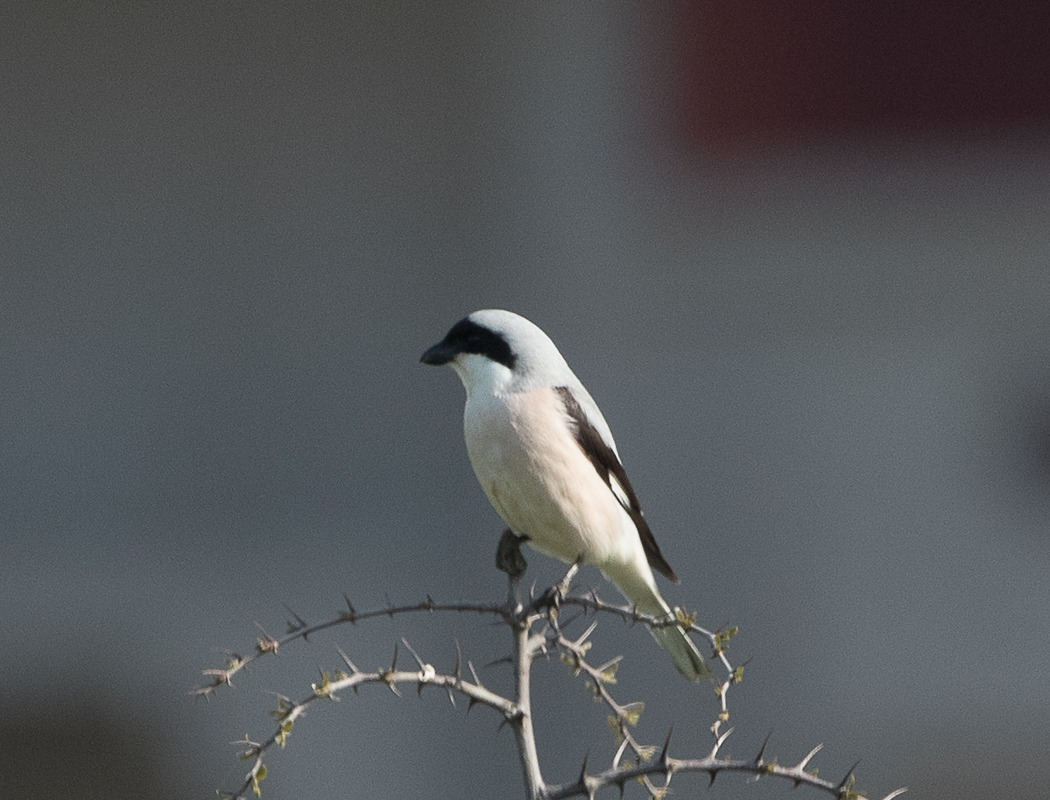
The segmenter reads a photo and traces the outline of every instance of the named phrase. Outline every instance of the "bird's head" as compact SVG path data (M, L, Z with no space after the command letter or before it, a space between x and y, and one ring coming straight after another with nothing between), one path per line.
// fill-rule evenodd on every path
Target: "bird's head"
M543 386L558 386L575 380L564 359L548 336L537 326L517 313L496 309L487 309L474 312L456 323L442 340L424 352L420 362L430 365L450 365L457 372L469 396L477 390L493 393L522 391Z

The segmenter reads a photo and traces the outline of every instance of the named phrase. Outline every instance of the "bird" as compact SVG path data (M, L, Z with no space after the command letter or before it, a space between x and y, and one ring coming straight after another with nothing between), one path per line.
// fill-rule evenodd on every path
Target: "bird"
M671 610L656 586L653 569L675 583L680 580L658 547L621 462L611 430L594 400L547 334L527 318L501 308L475 311L453 325L443 339L425 351L420 360L424 365L451 365L466 390L463 424L467 451L474 473L490 503L514 535L540 553L571 564L595 565L640 614L670 618ZM669 653L677 671L689 681L698 681L711 673L697 647L679 624L648 627L656 642Z

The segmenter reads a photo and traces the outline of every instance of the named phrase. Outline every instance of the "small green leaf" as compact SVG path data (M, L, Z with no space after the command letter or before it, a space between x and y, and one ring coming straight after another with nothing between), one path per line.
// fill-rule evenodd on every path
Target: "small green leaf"
M275 740L279 746L283 749L285 748L287 738L294 726L294 720L287 720L281 724L279 732L275 736Z
M316 696L331 696L330 687L331 679L328 673L322 673L322 679L320 685L316 683L311 684L313 691Z
M617 684L617 679L616 677L619 665L619 660L616 660L601 668L600 669L600 677L603 682L609 684Z
M573 652L567 651L562 653L561 659L572 671L574 677L580 674L581 669L579 656Z
M849 778L844 787L840 791L842 800L858 800L861 796L859 792L855 790L856 779L854 775L850 774Z
M624 706L622 713L625 720L632 726L636 726L643 711L646 705L642 702L635 702Z
M717 632L714 637L713 647L717 655L723 652L732 638L740 631L736 625L731 627Z
M690 628L695 623L697 616L697 612L688 613L683 609L675 606L674 613L679 624L686 628Z
M278 641L269 636L267 639L257 638L256 649L258 653L263 654L271 652L276 653L278 650Z
M276 710L272 710L268 712L269 715L278 721L283 721L295 706L283 697L278 697L278 706Z
M252 792L257 797L261 797L261 789L259 785L262 780L265 779L267 773L267 769L265 765L260 765L258 769L252 776Z

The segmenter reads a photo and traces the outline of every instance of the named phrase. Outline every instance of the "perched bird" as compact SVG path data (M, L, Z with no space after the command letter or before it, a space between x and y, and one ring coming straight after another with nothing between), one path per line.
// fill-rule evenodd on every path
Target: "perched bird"
M477 478L492 505L514 534L538 551L569 563L583 562L595 565L641 613L660 617L671 613L655 584L653 568L676 583L679 579L660 551L619 458L612 434L598 407L549 337L538 327L520 315L504 310L479 310L456 323L442 340L421 355L424 365L452 365L465 387L464 433L469 457ZM659 645L670 653L677 671L691 681L710 674L701 654L680 626L649 628Z

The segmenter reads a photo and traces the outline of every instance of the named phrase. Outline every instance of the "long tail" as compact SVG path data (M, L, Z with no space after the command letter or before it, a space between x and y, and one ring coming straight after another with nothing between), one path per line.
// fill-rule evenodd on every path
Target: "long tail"
M670 654L675 668L687 680L695 682L712 675L710 669L694 643L680 625L662 627L651 627L649 631L660 647ZM614 583L623 595L642 613L654 616L667 616L671 614L670 608L656 589L652 582L652 575L645 576L636 573L629 582L622 574Z
M678 626L661 628L650 628L650 632L658 644L671 655L673 663L677 671L685 678L690 681L698 681L711 675L710 669L695 645L682 628Z

